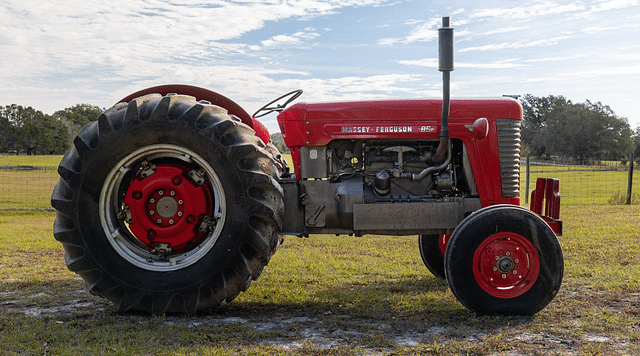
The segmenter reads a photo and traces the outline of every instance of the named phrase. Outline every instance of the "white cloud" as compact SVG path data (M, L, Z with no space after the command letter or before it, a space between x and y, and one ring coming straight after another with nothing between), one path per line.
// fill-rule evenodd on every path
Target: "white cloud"
M415 27L410 34L404 37L396 38L383 38L378 41L378 44L383 45L391 45L399 43L428 42L427 41L435 40L438 36L436 29L441 25L441 18L436 18L425 21L421 21L419 22L415 21L411 21L410 24L415 25Z
M562 41L574 37L571 35L564 36L559 36L551 38L545 39L530 40L526 40L514 42L506 42L495 44L490 44L481 46L471 47L464 48L459 50L459 52L478 51L500 50L505 49L514 49L530 47L545 46L553 45L557 44Z
M580 2L575 2L567 4L560 4L550 1L535 1L508 8L493 8L474 11L470 18L493 18L497 17L506 19L519 20L532 20L539 17L550 15L554 15L584 10L584 5Z
M593 6L587 11L580 13L575 16L576 18L587 17L591 17L595 14L599 12L613 10L623 9L635 6L637 6L640 2L639 0L602 0L597 2L599 3Z
M320 36L320 35L310 28L305 29L305 31L301 31L297 32L290 36L286 35L277 35L270 38L260 42L265 47L273 47L283 45L297 45L301 44L305 41L311 40Z
M528 66L519 59L508 59L510 60L505 60L486 63L455 63L453 67L458 68L488 69L503 69L520 68ZM399 65L400 64L411 66L417 66L433 68L438 68L438 59L425 58L427 59L416 60L398 61Z

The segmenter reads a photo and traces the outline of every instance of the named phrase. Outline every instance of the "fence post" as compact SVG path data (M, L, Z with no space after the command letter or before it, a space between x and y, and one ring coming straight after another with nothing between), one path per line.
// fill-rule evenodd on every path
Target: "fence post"
M633 174L633 170L634 162L635 158L633 153L632 152L630 159L629 169L628 180L627 194L626 205L630 205L631 204L632 196L632 192Z
M530 156L531 155L527 154L526 159L526 176L525 195L525 205L529 205L529 192L530 172Z

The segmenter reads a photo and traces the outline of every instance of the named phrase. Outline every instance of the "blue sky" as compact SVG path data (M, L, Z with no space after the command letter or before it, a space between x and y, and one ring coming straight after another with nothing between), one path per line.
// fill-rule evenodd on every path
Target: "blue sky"
M0 105L19 104L50 113L80 103L109 107L130 93L152 85L175 83L203 86L235 100L250 113L280 94L299 88L305 91L301 99L306 102L441 97L441 74L437 70L437 32L442 16L450 16L455 32L455 70L452 74L452 97L493 97L505 94L562 95L575 102L598 101L610 106L618 116L627 117L633 129L640 124L640 0L522 1L326 0L157 0L63 1L3 0L0 9ZM276 132L275 115L261 119L272 133Z

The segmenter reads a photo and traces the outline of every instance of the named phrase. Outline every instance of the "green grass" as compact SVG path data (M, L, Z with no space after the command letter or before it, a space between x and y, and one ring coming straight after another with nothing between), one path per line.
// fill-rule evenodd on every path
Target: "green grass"
M535 188L537 177L559 178L560 186L561 204L565 205L588 204L623 204L626 200L628 177L628 171L624 169L620 170L611 168L594 166L531 166L529 188L529 196ZM521 200L524 204L526 182L526 168L523 164L520 175L521 183ZM640 192L640 171L634 171L633 180L633 192ZM632 203L638 204L638 197L636 196Z
M248 291L220 309L196 316L149 317L142 315L117 315L109 303L86 292L83 281L65 267L62 246L52 237L53 211L0 211L0 336L1 354L118 355L354 355L368 354L427 355L571 354L578 355L640 354L640 303L640 251L637 228L640 224L640 206L606 205L611 193L609 183L590 183L589 179L605 173L584 167L568 171L554 166L536 170L537 175L561 177L562 213L565 235L559 238L565 257L565 271L562 289L551 304L533 317L478 317L459 304L444 282L431 276L420 260L416 237L363 236L359 237L319 235L308 238L288 237L259 278ZM31 191L47 204L57 173L0 171L0 197L18 190L22 205L31 202ZM4 162L15 157L0 157L0 165L32 165L25 161ZM50 159L59 161L60 157L37 157L40 162ZM0 207L17 204L0 199ZM622 175L626 190L626 172L612 172ZM281 322L275 327L268 327L271 322ZM27 189L17 186L27 181ZM401 342L408 336L412 343ZM36 177L50 177L40 182Z
M237 355L349 355L374 353L459 355L519 354L640 354L640 331L638 327L640 284L640 248L637 244L640 206L566 206L562 212L566 233L560 239L565 259L565 275L562 290L548 307L533 317L477 317L459 304L443 282L430 275L420 260L416 237L365 236L359 237L319 235L308 238L288 237L258 280L235 300L218 310L192 317L153 317L115 314L110 304L85 292L82 280L64 267L62 247L53 239L51 231L54 214L46 211L0 212L0 331L0 340L5 354ZM294 318L281 328L264 328L265 323ZM406 333L416 339L412 345L400 344L397 336ZM77 304L85 306L64 312L55 312L56 308ZM316 330L324 339L313 338L308 330ZM334 342L330 351L322 348L329 341Z
M36 155L32 156L24 155L8 155L0 154L0 166L36 166L57 167L59 163L63 156L61 155Z

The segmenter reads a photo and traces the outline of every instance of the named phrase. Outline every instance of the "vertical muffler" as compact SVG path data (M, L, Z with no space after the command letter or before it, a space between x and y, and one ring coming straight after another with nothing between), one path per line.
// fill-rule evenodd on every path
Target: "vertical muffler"
M442 17L442 28L438 29L439 37L438 41L439 49L439 71L441 71L443 76L443 99L441 119L440 140L435 157L437 162L442 162L449 147L449 132L448 123L450 108L450 72L454 70L453 57L454 29L450 27L450 22L449 17Z
M442 28L438 29L439 35L438 43L439 47L439 70L443 75L443 98L441 119L440 140L435 155L435 160L436 164L441 163L440 165L429 167L417 174L411 174L411 179L417 181L424 179L427 175L444 169L449 165L451 158L451 150L449 136L449 129L448 125L450 106L450 72L454 70L453 55L454 29L450 27L449 17L442 17Z

